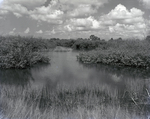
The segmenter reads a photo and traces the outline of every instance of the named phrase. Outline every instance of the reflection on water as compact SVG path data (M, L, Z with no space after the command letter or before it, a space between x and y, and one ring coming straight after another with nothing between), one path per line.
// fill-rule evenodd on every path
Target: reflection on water
M21 70L19 69L11 69L3 70L5 69L0 69L0 83L2 84L13 85L20 86L18 85L25 86L27 85L31 82L29 81L33 81L34 80L32 76L31 71L28 69Z
M0 82L1 84L26 86L37 87L45 87L46 91L53 91L57 89L58 87L63 86L66 88L70 88L74 89L78 87L82 87L83 85L100 86L108 91L111 98L114 96L119 95L120 103L122 103L124 107L124 108L128 108L132 105L129 104L134 102L137 107L137 103L141 105L138 105L140 107L139 112L141 108L145 113L149 113L150 108L148 103L149 103L150 100L145 97L141 98L143 96L148 95L148 91L150 91L150 86L147 84L150 84L150 70L146 69L146 70L142 69L128 68L129 67L124 68L122 67L110 66L99 64L98 65L94 64L91 65L87 64L82 64L77 61L76 55L79 53L75 52L49 52L48 54L51 59L51 64L49 65L38 65L32 68L24 70L18 70L14 69L6 70L0 70ZM144 103L147 103L148 105L144 105Z
M81 64L77 61L76 56L79 53L73 52L51 52L48 54L51 58L51 64L49 65L38 65L30 69L19 70L17 69L0 70L0 82L4 84L23 85L28 85L26 84L31 83L34 85L40 85L44 84L48 81L54 84L55 83L64 83L70 85L78 84L82 83L87 82L91 83L108 84L111 86L118 87L122 88L122 87L127 79L133 80L142 79L149 79L150 77L150 70L139 69L131 68L126 68L113 66L109 66L100 64L96 65L97 64Z
M150 78L150 69L136 68L129 67L115 66L100 64L84 64L85 67L90 68L95 68L100 71L108 72L110 74L114 74L118 76L118 77L121 76L128 78L137 79L135 78L140 78L145 79Z

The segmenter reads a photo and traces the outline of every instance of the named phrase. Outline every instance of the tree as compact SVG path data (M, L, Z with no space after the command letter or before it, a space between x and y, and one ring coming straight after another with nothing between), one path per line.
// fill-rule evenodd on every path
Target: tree
M100 40L100 38L94 35L91 35L90 38L92 40Z
M122 38L121 37L116 40L118 41L122 41Z
M146 38L146 41L150 41L150 36L149 34Z

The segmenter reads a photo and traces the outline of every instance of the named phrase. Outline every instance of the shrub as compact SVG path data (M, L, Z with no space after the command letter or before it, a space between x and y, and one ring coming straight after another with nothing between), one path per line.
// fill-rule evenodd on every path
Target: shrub
M33 38L29 38L23 37L17 36L19 37L6 37L6 39L1 41L0 44L0 67L5 68L25 68L29 66L31 66L39 62L49 63L49 58L46 57L41 55L39 51L45 48L45 49L47 48L46 43L40 40L36 40Z
M139 67L144 67L146 68L150 66L150 54L149 52L150 48L150 44L148 42L144 41L123 41L125 42L118 43L112 42L107 44L107 48L105 49L100 48L96 50L90 51L85 53L80 53L78 57L78 60L84 63L102 63L107 64L120 65L124 66Z

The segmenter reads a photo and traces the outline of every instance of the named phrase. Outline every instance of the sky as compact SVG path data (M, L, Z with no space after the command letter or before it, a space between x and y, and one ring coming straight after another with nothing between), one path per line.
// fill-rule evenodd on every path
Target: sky
M124 38L131 38L135 39L138 38L142 39L149 35L150 27L150 0L0 0L0 35L18 35L39 37L48 38L89 38L90 35L96 35L102 39L119 38L119 37Z

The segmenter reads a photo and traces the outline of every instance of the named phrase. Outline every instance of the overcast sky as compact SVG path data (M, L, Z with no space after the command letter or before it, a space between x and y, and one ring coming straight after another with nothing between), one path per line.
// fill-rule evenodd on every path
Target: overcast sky
M66 38L88 37L93 34L102 38L108 39L112 37L115 38L121 37L124 38L132 37L131 38L143 37L147 35L150 23L150 0L0 0L0 34L5 35L16 35L18 34L22 35L39 36L49 38L53 37Z

